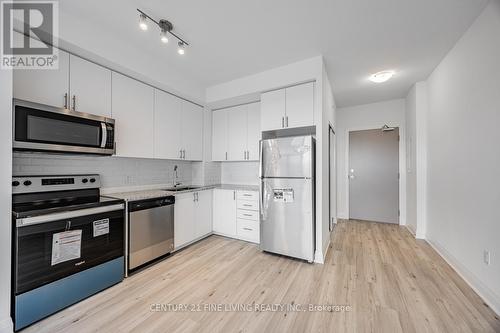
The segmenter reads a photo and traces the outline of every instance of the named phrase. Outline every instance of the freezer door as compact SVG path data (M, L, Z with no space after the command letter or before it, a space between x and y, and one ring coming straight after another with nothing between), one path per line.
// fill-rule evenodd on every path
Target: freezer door
M313 145L312 136L298 136L296 137L290 137L262 140L261 145L261 178L273 178L277 177L290 178L312 178L313 161L312 156Z
M312 262L314 258L314 224L313 201L313 180L309 179L262 179L261 188L261 208L260 223L261 241L260 246L262 250L302 259Z

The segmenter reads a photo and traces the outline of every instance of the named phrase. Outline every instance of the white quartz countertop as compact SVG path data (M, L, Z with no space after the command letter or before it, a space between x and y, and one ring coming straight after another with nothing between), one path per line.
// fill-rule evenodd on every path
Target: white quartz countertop
M139 190L118 192L110 193L107 192L103 195L110 197L122 199L128 201L136 201L141 200L161 197L173 195L178 195L187 193L213 189L215 188L229 190L254 191L259 191L259 187L256 185L225 184L219 184L217 185L213 185L201 186L194 189L190 189L177 191L170 191L158 189L143 189Z

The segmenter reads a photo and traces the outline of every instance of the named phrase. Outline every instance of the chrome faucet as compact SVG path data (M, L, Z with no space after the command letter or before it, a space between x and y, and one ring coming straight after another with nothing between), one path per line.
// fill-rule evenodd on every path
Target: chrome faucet
M173 182L173 187L175 187L181 185L181 182L178 182L178 175L177 171L178 167L177 165L174 165L174 177L172 178Z

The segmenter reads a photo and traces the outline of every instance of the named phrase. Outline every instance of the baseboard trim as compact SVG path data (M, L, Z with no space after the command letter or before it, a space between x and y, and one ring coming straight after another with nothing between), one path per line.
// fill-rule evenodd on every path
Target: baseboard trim
M426 241L458 274L483 300L497 315L500 315L500 297L495 294L491 289L484 284L469 270L463 265L450 253L442 246L434 240L430 240L427 236Z
M0 320L0 333L12 333L13 331L13 323L11 317L7 317Z
M407 225L401 225L404 226L416 239L416 234L411 225L405 224Z

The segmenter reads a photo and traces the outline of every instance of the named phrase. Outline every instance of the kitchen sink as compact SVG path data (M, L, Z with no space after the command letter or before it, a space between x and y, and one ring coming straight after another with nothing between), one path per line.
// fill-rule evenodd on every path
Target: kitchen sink
M180 191L193 190L203 187L201 186L174 186L176 187L172 187L164 189L166 191Z

